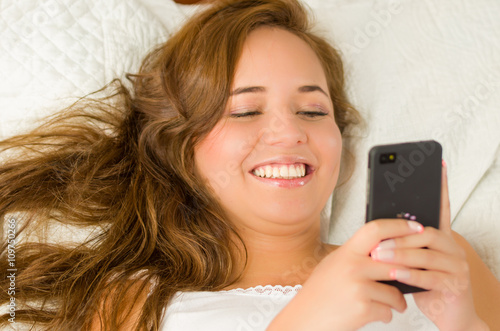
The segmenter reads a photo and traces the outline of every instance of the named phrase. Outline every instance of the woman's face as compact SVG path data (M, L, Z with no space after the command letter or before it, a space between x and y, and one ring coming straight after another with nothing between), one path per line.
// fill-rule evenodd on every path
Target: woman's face
M197 170L214 190L233 223L240 229L279 234L319 224L320 213L337 182L342 144L340 132L335 122L332 103L328 91L326 78L319 60L312 49L302 40L295 35L282 29L264 27L253 31L246 40L236 70L231 95L223 117L210 133L195 147L195 159Z

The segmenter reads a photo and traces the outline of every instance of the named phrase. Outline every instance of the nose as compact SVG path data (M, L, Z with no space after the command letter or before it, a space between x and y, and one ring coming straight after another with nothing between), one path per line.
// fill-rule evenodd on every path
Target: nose
M292 114L288 113L289 114L273 114L268 122L268 127L263 129L262 141L269 145L273 145L285 147L292 146L307 142L307 135L302 124L300 123L300 119Z

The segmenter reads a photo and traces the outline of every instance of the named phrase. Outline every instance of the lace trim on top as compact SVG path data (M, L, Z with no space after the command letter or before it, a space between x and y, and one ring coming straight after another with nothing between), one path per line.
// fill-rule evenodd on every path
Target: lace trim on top
M275 285L275 286L271 285L267 285L263 286L259 285L259 286L247 288L246 289L240 288L233 289L220 291L221 292L249 294L268 295L285 295L283 296L291 295L295 295L302 287L302 285L288 286Z

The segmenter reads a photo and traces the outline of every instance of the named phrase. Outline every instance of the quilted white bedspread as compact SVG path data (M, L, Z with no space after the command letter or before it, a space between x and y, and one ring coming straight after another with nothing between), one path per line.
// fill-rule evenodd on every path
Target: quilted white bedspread
M345 60L350 97L366 119L366 128L355 131L357 138L347 141L358 159L351 182L337 189L334 195L329 236L330 242L344 242L364 222L367 156L370 147L377 144L429 139L436 139L443 145L444 157L448 164L453 227L470 241L494 272L500 277L500 108L500 2L496 0L446 0L436 1L386 0L305 0L317 18L317 29L339 46ZM5 137L30 127L32 120L44 115L80 96L95 90L114 78L136 70L142 57L156 43L167 38L197 7L179 6L169 0L0 0L0 137Z

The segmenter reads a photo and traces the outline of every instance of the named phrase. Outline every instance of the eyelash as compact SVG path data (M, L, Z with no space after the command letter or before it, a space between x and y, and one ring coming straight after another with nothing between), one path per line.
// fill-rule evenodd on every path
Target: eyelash
M252 117L258 115L262 113L259 111L247 111L249 112L235 113L231 113L230 116L234 118Z
M309 118L322 117L328 115L328 113L327 112L319 111L301 111L296 114L303 115ZM231 117L236 118L252 117L261 114L261 112L259 111L247 111L249 112L235 113L230 114Z
M322 117L328 115L328 113L321 111L302 111L297 114L299 114L303 115L309 118Z

